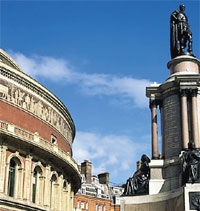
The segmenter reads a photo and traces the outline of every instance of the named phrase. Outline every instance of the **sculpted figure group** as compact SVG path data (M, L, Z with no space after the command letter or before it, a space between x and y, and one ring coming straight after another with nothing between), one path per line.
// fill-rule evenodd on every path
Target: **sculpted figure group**
M183 172L182 177L183 185L186 183L191 183L200 182L200 153L199 149L196 149L193 141L190 141L188 144L188 150L183 151L180 157L181 157L182 166L182 170Z
M150 171L149 167L150 159L147 155L143 154L141 158L141 165L140 169L135 172L133 176L134 177L129 178L126 183L125 188L123 195L130 196L140 194L148 193L149 187Z

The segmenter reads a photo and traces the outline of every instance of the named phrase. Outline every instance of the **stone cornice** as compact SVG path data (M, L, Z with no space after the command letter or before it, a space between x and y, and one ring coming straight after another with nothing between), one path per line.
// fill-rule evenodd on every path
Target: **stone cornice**
M35 93L44 99L56 108L66 119L69 124L72 131L72 139L74 139L75 133L75 128L74 123L72 119L70 114L69 114L68 110L62 102L52 93L46 88L40 84L35 80L29 76L24 73L17 70L5 64L0 61L0 74L5 77L21 85Z
M0 59L1 61L9 66L10 66L19 71L22 71L18 64L4 51L1 49L0 50Z

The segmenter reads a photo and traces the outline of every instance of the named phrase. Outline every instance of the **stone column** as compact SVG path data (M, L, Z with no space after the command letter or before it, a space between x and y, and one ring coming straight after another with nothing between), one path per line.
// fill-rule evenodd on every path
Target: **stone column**
M192 103L192 132L193 138L195 145L196 148L200 148L199 137L199 132L198 128L199 130L198 123L198 118L197 114L198 116L197 107L197 89L192 89L192 94L191 92L192 96L191 94L192 100L191 99Z
M182 143L183 149L187 149L188 148L189 136L188 118L187 99L187 91L186 89L182 89L181 92L181 112L182 122L181 120L182 126Z
M5 176L6 160L6 153L7 147L5 146L0 146L0 192L4 192L4 188Z
M156 102L155 100L151 100L150 102L151 114L151 119L152 135L152 159L157 159L159 157L158 148L158 138L157 123L157 107Z

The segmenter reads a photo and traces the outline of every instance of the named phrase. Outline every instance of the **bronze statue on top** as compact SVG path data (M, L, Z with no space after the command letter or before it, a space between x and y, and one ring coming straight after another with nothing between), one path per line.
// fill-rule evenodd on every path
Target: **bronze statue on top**
M170 39L171 55L172 59L178 56L183 55L189 55L193 56L192 53L192 33L190 29L190 26L188 22L188 19L185 13L184 14L185 6L186 5L180 5L179 8L179 10L175 10L171 15L170 22ZM188 41L188 50L186 53L185 50L186 46Z

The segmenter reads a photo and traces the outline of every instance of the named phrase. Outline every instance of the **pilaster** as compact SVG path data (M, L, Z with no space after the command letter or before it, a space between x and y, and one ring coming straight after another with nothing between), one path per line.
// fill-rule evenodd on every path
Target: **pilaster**
M48 207L50 207L50 190L51 192L50 187L50 178L51 168L48 164L48 166L46 166L45 173L45 190L44 197L45 195L44 200L44 205Z
M6 153L7 147L2 145L1 147L0 145L0 192L4 192L4 188L5 176L6 160Z
M71 208L70 204L71 200L70 201L71 193L71 186L70 182L68 182L67 187L67 211L71 211L70 206Z
M30 200L31 190L31 165L32 157L29 155L27 155L25 161L25 173L24 188L24 199L26 200Z

